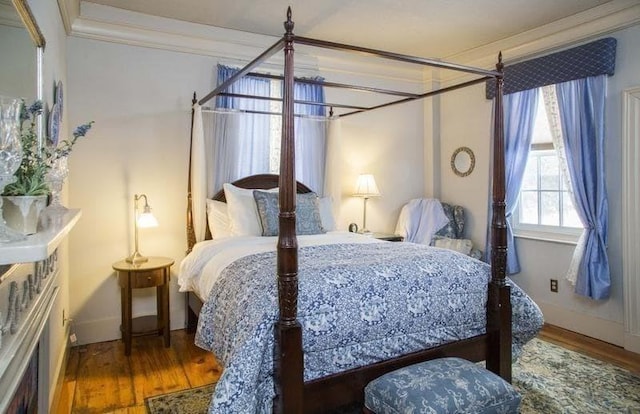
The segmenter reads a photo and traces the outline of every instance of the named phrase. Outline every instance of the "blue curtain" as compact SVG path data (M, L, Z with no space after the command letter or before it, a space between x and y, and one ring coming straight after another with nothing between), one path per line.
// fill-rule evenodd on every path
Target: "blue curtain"
M584 251L579 267L575 288L575 293L595 299L605 299L609 297L610 289L610 273L607 252L608 204L605 186L604 157L604 119L606 88L606 74L567 82L556 85L559 108L568 169L572 185L576 209L585 227L584 244Z
M269 101L219 96L216 99L216 109L224 111L217 111L214 115L214 131L215 137L213 155L213 188L217 190L221 189L223 183L230 182L248 175L269 172L269 115L244 113L241 110L269 111ZM245 76L235 82L228 88L226 92L264 96L270 96L270 80ZM239 70L218 64L217 73L217 84L219 85Z
M505 157L506 208L507 226L507 274L515 274L521 271L510 219L517 205L523 177L527 162L533 132L539 92L537 88L505 95L503 103L504 111ZM489 225L486 246L485 260L489 262L491 255L491 229ZM490 226L492 210L490 206L489 213L489 224ZM492 198L489 198L489 205L491 206Z
M325 119L326 107L318 105L294 104L294 113L302 116L295 117L295 133L296 169L296 179L304 183L321 196L324 188L325 166L327 147L327 123ZM295 82L294 87L294 99L313 102L324 103L325 99L324 88L320 85L301 83ZM324 80L321 78L312 78L316 80Z

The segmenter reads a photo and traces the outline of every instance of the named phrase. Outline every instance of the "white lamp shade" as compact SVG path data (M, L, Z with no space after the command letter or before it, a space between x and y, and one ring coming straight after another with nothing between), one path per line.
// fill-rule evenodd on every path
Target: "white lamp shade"
M156 227L158 226L158 222L154 215L151 213L150 208L148 212L146 207L145 211L139 215L136 221L139 228L143 228Z
M366 198L380 196L380 193L375 181L373 174L360 174L357 180L356 186L356 190L354 196L362 197Z

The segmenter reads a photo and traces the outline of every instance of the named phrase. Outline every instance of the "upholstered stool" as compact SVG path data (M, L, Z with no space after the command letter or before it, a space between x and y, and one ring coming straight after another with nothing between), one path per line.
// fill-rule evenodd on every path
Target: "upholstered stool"
M365 389L365 413L370 412L377 414L414 413L518 413L521 397L511 385L495 374L471 362L458 358L442 358L405 367L386 374L370 382Z

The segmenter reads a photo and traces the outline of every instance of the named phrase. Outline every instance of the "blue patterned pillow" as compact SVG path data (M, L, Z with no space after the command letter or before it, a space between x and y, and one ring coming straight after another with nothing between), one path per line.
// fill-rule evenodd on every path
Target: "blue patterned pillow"
M316 193L296 194L296 233L299 235L321 234L326 232L323 228L319 208L319 200ZM279 227L279 193L254 190L254 197L262 226L262 236L277 236Z
M386 374L370 382L365 389L365 407L376 413L395 414L412 412L494 414L518 413L521 400L519 393L507 382L495 374L474 363L458 358L442 358L409 366Z

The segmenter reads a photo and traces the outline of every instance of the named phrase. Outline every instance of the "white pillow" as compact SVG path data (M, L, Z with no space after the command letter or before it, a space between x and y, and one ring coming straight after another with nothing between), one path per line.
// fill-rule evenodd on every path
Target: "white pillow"
M331 197L323 197L319 199L319 209L322 227L325 231L336 231L336 225L335 220L333 214L333 210L332 201Z
M225 183L223 186L227 203L227 213L229 218L231 234L234 236L262 236L262 228L255 201L253 194L253 189L245 189L237 187L229 183ZM278 191L278 187L265 191Z
M467 239L438 238L434 242L434 246L438 247L452 250L468 255L471 251L473 246L471 240Z
M226 203L214 200L206 199L207 211L207 216L209 228L213 238L227 237L232 236L230 219L227 212L228 208Z

